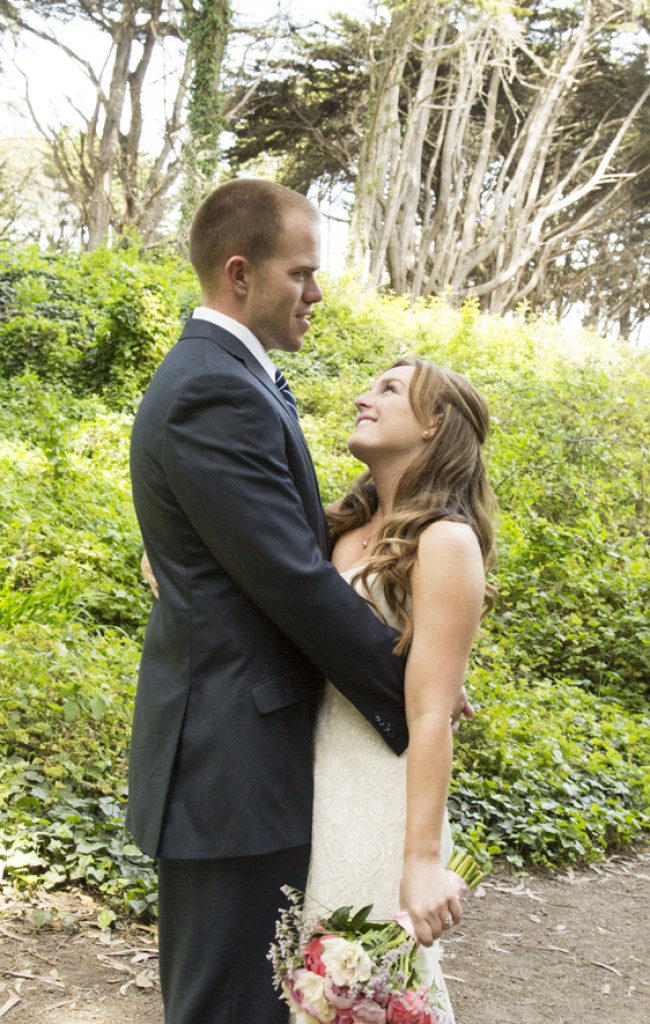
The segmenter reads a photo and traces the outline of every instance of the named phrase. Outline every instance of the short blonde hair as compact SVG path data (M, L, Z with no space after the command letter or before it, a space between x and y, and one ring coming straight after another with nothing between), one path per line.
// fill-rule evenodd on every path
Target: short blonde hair
M317 220L319 213L305 196L279 184L258 179L238 178L230 181L215 189L197 209L190 231L190 259L204 292L210 295L222 267L234 255L243 256L254 265L259 265L274 254L286 214L292 210L300 210Z

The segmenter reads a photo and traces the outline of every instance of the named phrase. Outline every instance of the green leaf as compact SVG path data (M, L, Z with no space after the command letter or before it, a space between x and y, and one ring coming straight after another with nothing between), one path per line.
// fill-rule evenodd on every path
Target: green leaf
M117 918L115 912L109 909L105 908L97 915L97 925L100 930L106 930Z
M360 909L351 919L349 925L349 929L354 932L360 932L366 924L368 918L373 908L373 903Z
M344 906L336 910L328 920L327 923L333 932L346 932L349 928L350 914L352 910L352 906Z

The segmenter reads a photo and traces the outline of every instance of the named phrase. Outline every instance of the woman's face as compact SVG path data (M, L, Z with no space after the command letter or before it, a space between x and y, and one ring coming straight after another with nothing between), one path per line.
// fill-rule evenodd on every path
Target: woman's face
M413 366L398 366L388 370L378 378L370 389L354 401L358 413L353 432L348 441L349 450L357 458L366 463L384 457L406 463L420 451L426 440L424 436L426 429L417 419L411 406L409 395L410 386L415 370Z

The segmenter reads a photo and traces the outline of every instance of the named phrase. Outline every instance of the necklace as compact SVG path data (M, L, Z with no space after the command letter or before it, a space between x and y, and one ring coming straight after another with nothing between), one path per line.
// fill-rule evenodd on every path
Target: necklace
M378 529L379 524L376 524L366 538L361 539L362 548L365 550L368 546L373 537L376 533ZM369 522L372 523L374 515Z

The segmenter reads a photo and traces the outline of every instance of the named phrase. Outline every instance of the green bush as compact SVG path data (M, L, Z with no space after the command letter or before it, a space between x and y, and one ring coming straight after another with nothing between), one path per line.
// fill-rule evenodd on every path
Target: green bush
M131 289L110 306L93 348L88 355L84 369L88 382L100 387L105 397L113 405L119 407L128 400L142 394L161 360L177 339L179 328L178 316L166 292L135 280Z
M31 316L20 315L12 317L9 322L0 324L0 351L4 376L12 376L37 366L45 379L59 382L69 380L74 374L79 355L68 343L65 331L62 326L43 316Z
M99 400L80 400L62 388L45 388L31 375L0 383L0 473L4 482L0 495L0 514L4 525L0 546L0 623L14 624L17 606L22 605L21 617L38 621L80 619L98 626L112 626L135 634L141 630L150 604L149 590L142 582L139 571L140 536L132 504L128 468L128 444L131 420L127 415L110 412Z
M0 249L0 376L9 378L28 369L45 382L65 382L78 394L103 394L114 408L131 407L133 398L143 390L162 356L175 339L179 326L199 297L192 269L174 254L163 250L141 254L136 239L125 237L114 250L99 249L91 253L41 254L34 247L18 250Z
M548 319L518 315L512 323L479 314L475 302L455 311L439 300L417 303L359 292L352 281L325 282L329 300L319 309L303 353L277 356L296 393L326 502L338 497L359 469L345 444L354 419L353 399L395 358L416 353L464 372L485 392L494 418L487 459L499 500L498 608L484 623L470 666L469 689L481 714L459 734L450 808L454 827L479 854L507 857L514 865L565 863L598 858L647 834L650 814L650 628L648 488L650 361L586 335L570 338ZM171 257L140 259L134 245L120 250L53 258L28 252L6 254L0 264L0 312L8 343L0 354L0 511L4 527L0 551L0 725L4 739L0 835L7 874L19 883L57 885L81 880L115 903L146 914L156 907L152 866L131 844L123 829L128 733L137 656L151 596L139 576L140 538L131 503L127 454L133 404L195 298L190 271ZM30 323L41 324L40 342L29 347Z
M650 828L650 716L648 706L640 703L636 711L622 700L599 698L565 677L543 678L513 672L513 665L487 634L478 642L468 683L478 713L476 719L462 727L457 748L449 810L456 827L470 843L492 855L504 855L517 867L531 862L548 866L602 858L607 852L627 846Z
M124 830L124 807L126 795L126 755L139 652L137 643L111 630L88 632L75 623L46 625L29 622L16 625L11 633L0 630L0 744L4 767L0 780L0 856L10 877L23 886L38 883L51 887L72 882L83 883L113 901L127 906L136 912L146 912L155 902L155 876L152 863L131 844Z

